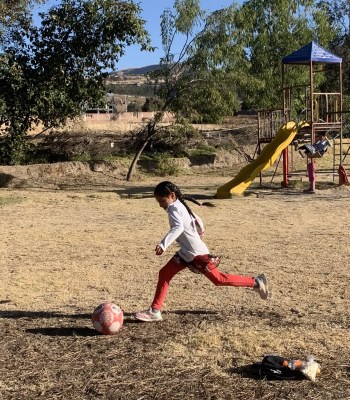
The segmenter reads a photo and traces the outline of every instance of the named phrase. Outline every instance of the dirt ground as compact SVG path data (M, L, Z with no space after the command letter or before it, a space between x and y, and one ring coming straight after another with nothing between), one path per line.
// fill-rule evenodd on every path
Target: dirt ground
M0 400L112 399L145 400L164 399L235 399L239 400L260 399L350 399L349 260L350 256L349 187L326 186L312 195L303 193L302 188L282 189L278 185L259 188L255 183L245 196L224 200L212 200L217 208L192 207L206 222L206 242L212 253L224 256L220 268L226 272L249 275L265 272L269 282L271 297L263 302L252 289L215 287L204 277L185 270L173 279L164 308L164 321L156 324L138 323L133 316L134 312L148 307L152 299L159 268L176 252L176 244L159 258L154 255L154 248L168 230L167 216L151 196L153 188L162 178L142 176L130 184L116 174L81 171L73 176L66 173L50 178L50 172L43 170L35 175L25 170L17 178L14 169L10 175L13 183L0 189L1 236L0 267ZM321 365L321 374L315 383L308 381L267 381L248 375L248 366L270 353L299 358L312 354ZM101 336L93 329L90 318L94 308L104 301L114 301L124 310L125 322L122 330L115 336ZM229 180L222 173L197 173L168 178L177 183L184 192L202 199L212 197L219 186Z

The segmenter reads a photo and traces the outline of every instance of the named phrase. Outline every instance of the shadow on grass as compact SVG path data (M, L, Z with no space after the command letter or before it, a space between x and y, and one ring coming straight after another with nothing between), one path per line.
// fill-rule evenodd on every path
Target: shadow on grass
M7 319L19 319L23 318L30 319L53 319L58 318L81 319L90 319L92 314L93 313L77 313L73 314L69 313L68 314L59 312L49 311L35 311L13 310L3 311L5 310L0 310L0 318ZM164 311L164 315L168 314L183 315L216 315L219 313L216 311L202 310L171 310L169 311ZM127 312L123 312L124 317L124 321L126 324L136 322L134 318L135 313L131 312ZM1 301L0 304L5 304L11 301Z
M164 312L164 314L169 314L186 315L190 314L195 315L217 315L218 313L217 311L201 310L172 310Z
M42 318L46 319L53 318L74 318L78 319L85 318L91 318L91 313L64 314L59 312L41 311L32 311L14 310L9 311L0 311L0 318L17 319L23 318L34 319L38 319Z
M296 375L287 377L284 373L283 377L280 376L271 372L269 373L264 373L261 369L261 363L257 361L257 363L245 365L228 369L226 373L239 375L243 378L257 380L262 381L260 380L277 381L296 381L305 380L305 378L300 371L290 371Z
M91 328L81 327L51 327L47 328L29 328L24 331L28 333L49 336L65 336L63 337L72 336L78 336L82 337L95 336L101 335L97 331Z
M67 337L69 336L76 337L105 336L100 333L93 328L83 327L63 327L57 326L59 327L47 327L31 328L25 329L25 332L31 334L49 336L56 336ZM129 318L134 315L128 313L123 315L127 317L124 320L124 326L131 324L142 324L142 321L137 320L133 318ZM91 316L89 313L89 320ZM106 335L109 336L115 336L113 335Z
M260 380L265 379L261 376L258 364L247 364L249 365L245 365L228 369L227 372L230 374L235 374L239 375L243 378L247 378L256 380Z
M44 318L42 319L59 318L84 319L90 319L92 314L93 313L85 313L67 314L58 312L42 311L24 311L20 310L2 311L0 309L0 318L9 319L19 319L23 318L32 319L37 319ZM133 313L128 313L124 312L124 317L130 317L134 315Z
M0 173L0 187L7 187L7 186L14 178L15 177L9 174L4 173Z
M32 320L36 319L40 320L55 319L60 318L58 325L67 325L68 322L62 323L63 318L74 320L86 319L91 320L92 313L87 313L67 314L58 312L40 311L33 311L14 310L10 311L0 311L0 318L7 319L17 319ZM49 327L26 328L25 332L31 334L49 336L59 336L66 337L70 336L85 337L100 335L95 329L86 327L68 326L53 326ZM164 312L164 314L187 315L217 315L218 313L214 311L202 310L173 310ZM144 322L138 320L134 317L134 313L124 312L124 326L135 324L143 324Z
M132 188L127 188L115 189L114 191L120 198L141 199L154 198L154 187L136 187ZM215 200L213 196L209 195L195 193L191 192L187 193L181 187L181 191L185 194L197 200Z

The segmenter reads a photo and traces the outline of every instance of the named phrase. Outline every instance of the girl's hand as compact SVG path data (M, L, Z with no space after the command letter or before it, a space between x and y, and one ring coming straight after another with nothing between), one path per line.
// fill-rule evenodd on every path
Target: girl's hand
M157 245L155 249L155 251L156 255L160 255L164 252L161 246L159 245Z

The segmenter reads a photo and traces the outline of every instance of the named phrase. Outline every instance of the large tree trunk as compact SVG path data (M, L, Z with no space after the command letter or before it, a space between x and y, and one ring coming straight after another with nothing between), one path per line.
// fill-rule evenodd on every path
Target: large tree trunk
M128 181L130 181L134 172L135 169L138 161L143 151L152 138L150 136L142 145L135 155L129 168L126 179Z
M142 136L142 133L146 133L146 137L142 143L142 144L137 152L134 157L128 171L126 179L128 181L130 181L134 172L136 168L137 163L145 148L152 138L156 135L157 131L157 124L162 120L165 111L158 111L153 118L140 133Z

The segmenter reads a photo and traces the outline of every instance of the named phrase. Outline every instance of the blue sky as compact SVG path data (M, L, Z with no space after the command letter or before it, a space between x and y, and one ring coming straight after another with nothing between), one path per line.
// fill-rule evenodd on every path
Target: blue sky
M143 10L141 16L146 22L146 29L150 34L153 46L158 48L154 53L141 52L138 46L132 46L127 48L124 56L118 61L118 70L127 68L142 67L148 65L157 64L163 54L160 37L160 17L165 8L172 7L173 3L173 0L139 0L138 2ZM234 1L232 0L201 0L201 8L210 11L230 6ZM55 4L59 4L59 0L49 0L41 9L46 9ZM236 1L236 3L241 3L241 1Z

